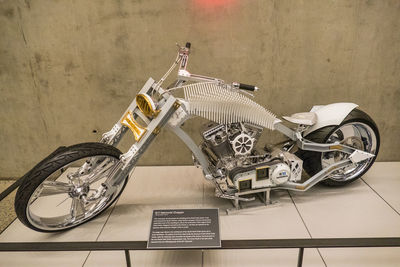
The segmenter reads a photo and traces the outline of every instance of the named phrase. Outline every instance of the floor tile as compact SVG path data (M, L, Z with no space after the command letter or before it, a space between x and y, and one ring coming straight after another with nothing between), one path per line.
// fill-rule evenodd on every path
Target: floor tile
M132 266L145 267L173 267L177 266L188 267L198 267L202 266L202 252L199 250L190 250L186 251L136 251L131 253Z
M145 166L135 168L132 174L132 178L127 186L120 199L120 203L129 203L150 205L169 204L201 204L203 196L203 182L204 178L200 169L196 168L193 166Z
M255 210L243 210L236 214L227 214L225 209L233 207L229 200L219 199L214 196L214 188L210 185L205 185L205 194L204 207L215 207L220 209L220 229L222 239L270 239L293 238L310 238L293 203L286 191L276 191L271 193L271 200L278 202L270 206Z
M98 267L105 266L109 267L118 266L126 266L125 254L124 251L91 251L84 265L82 266L87 267Z
M18 219L13 222L0 236L0 242L49 242L72 241L94 241L98 236L112 209L111 207L101 214L95 219L73 229L65 231L53 233L43 233L32 230L21 223Z
M112 210L113 206L112 206L101 214L95 219L73 229L65 231L53 233L47 233L37 232L25 226L17 218L0 236L0 242L40 242L85 241L95 241L99 234ZM89 252L85 251L81 252L76 252L66 251L64 252L0 252L0 266L81 266L86 258ZM47 209L54 203L46 203L46 201L42 201L41 208ZM54 201L62 202L62 198L55 196Z
M236 214L227 214L226 209L233 207L230 201L214 197L214 186L206 181L205 186L205 192L204 207L212 207L220 209L220 229L222 239L270 239L293 238L309 238L308 233L287 191L275 191L271 193L271 200L276 203L268 207L261 207L255 210L243 210ZM270 250L208 250L204 252L204 266L297 266L298 249L272 249ZM304 266L324 266L323 262L316 249L307 249L304 254Z
M361 180L358 180L343 187L335 187L317 186L304 193L296 193L292 192L293 198L313 238L336 237L391 237L400 236L400 216L395 212L376 194Z
M279 200L277 205L252 211L246 211L239 214L227 215L225 210L232 207L231 201L223 199L216 198L214 194L215 186L204 179L201 172L193 167L159 167L155 168L145 167L138 167L133 174L133 179L128 183L127 187L100 236L99 240L147 240L149 232L151 217L153 209L174 208L207 208L214 207L220 210L221 233L222 239L300 238L308 238L309 236L294 205L286 191L277 191L272 194L273 200ZM175 265L179 265L175 258L183 259L185 251L138 251L132 252L135 259L134 264L141 258L139 266L156 266L171 262ZM249 257L256 258L260 255L276 255L283 258L284 263L297 261L297 250L292 250L292 258L288 261L284 251L273 250L260 252L247 250L243 253ZM315 249L306 253L308 262L315 262L314 266L322 266L323 262ZM219 252L225 255L239 253L238 251L204 251L205 255L220 258ZM182 261L182 265L194 262L190 261ZM242 265L247 261L235 260ZM201 251L192 251L197 255ZM255 261L262 264L263 262Z
M136 168L131 179L106 223L107 217L111 209L93 221L71 230L57 234L45 234L32 231L16 221L0 235L0 242L25 241L73 241L96 240L98 235L100 240L147 240L149 232L152 210L157 209L196 208L219 208L222 239L254 239L309 238L308 229L313 238L334 237L357 237L400 236L400 217L382 198L399 210L400 199L396 191L399 186L400 163L376 163L364 178L366 183L361 180L340 188L317 186L304 193L291 192L295 205L287 191L276 191L271 194L272 200L279 203L266 208L227 215L225 210L232 207L230 201L214 197L214 185L205 180L200 170L192 166L142 167ZM201 250L181 251L131 251L132 266L201 266L202 261L207 266L296 266L298 249L274 249L272 250L205 250L202 255ZM400 248L357 248L335 249L320 249L321 254L328 266L396 266L400 261ZM39 252L35 253L0 253L0 266L26 266L81 266L89 252ZM101 252L97 251L90 254L84 266L125 266L125 257L122 251ZM305 249L304 266L324 266L324 262L316 249Z
M352 267L356 266L371 267L400 267L400 248L330 248L328 249L322 249L320 250L328 267L332 266L335 267Z
M378 195L365 183L361 179L343 187L333 187L317 186L304 193L291 193L296 204L313 238L356 237L400 237L400 216ZM358 248L330 249L320 249L321 254L328 266L400 266L400 248ZM374 189L395 206L399 203L400 195L394 193L397 189L398 164L388 164L376 163L364 178Z
M400 214L400 196L399 192L400 186L400 162L376 162L371 168L363 177L363 180L397 211Z
M43 233L32 230L24 225L17 219L0 235L0 242L44 242L67 241L94 241L98 236L112 210L113 206L110 207L94 219L88 222L70 230L51 233ZM56 195L54 196L46 197L42 199L37 199L34 203L37 207L40 203L40 209L46 211L46 210L50 212L54 207L54 203L59 203L58 205L64 205L68 211L71 204L68 203L69 199L66 200L65 195ZM66 174L74 170L76 168L70 168L62 174L58 180L65 182L67 181Z
M85 259L89 252L84 251L78 252L64 251L66 252L0 252L0 267L22 267L20 266L39 267L78 267L82 266Z
M289 266L287 267L297 266L298 256L298 249L269 249L267 250L257 249L255 250L231 250L209 251L204 251L204 267L211 267L228 266L232 267L239 266L237 267L247 266L251 267L260 266L266 267L271 266L278 267ZM304 251L303 266L312 267L317 266L322 267L324 264L316 249L305 249Z
M149 233L152 213L154 209L168 209L201 208L203 197L203 183L201 171L192 166L183 166L179 167L173 166L165 167L138 167L134 170L132 179L128 182L125 190L121 196L107 224L101 234L99 240L147 240Z
M148 266L155 267L160 266L165 267L169 266L173 267L178 266L201 266L202 260L202 253L200 250L180 251L158 251L130 251L131 265L143 267ZM83 267L99 267L103 266L107 267L114 266L126 266L125 253L122 251L97 251L91 253Z

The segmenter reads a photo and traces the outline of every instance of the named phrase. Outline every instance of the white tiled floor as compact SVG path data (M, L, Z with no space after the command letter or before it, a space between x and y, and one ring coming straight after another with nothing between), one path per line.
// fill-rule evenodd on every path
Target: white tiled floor
M67 251L63 252L53 252L49 253L39 252L1 252L0 257L0 267L16 266L20 267L31 266L59 266L63 267L82 266L84 261L88 254L88 252L76 252Z
M132 266L143 267L176 267L183 266L181 267L201 266L202 256L201 251L191 250L189 251L146 251L130 252L131 262L132 260ZM126 266L125 257L124 252L91 252L89 257L84 266L86 267L111 266Z
M226 200L215 198L213 185L204 180L201 171L193 167L139 167L134 171L133 176L115 207L93 221L72 230L56 234L45 234L32 231L25 227L17 220L0 235L0 242L37 241L146 240L148 236L152 210L167 208L191 208L216 207L220 209L221 234L222 239L232 239L350 237L400 236L400 193L400 162L395 163L376 163L370 171L360 180L345 187L333 188L317 186L305 193L298 193L282 191L272 193L272 198L279 201L278 205L259 210L246 212L227 216L224 210L232 205ZM135 251L130 252L133 266L295 266L297 259L297 249L276 249L272 250L243 250ZM119 251L109 252L62 252L40 253L0 253L0 266L84 266L125 266L124 253ZM305 249L304 266L340 266L400 266L400 248L348 248L344 249Z
M362 180L358 180L346 186L338 188L321 186L317 186L304 193L290 192L294 200L304 221L314 238L347 237L375 237L379 236L384 237L400 236L400 216L376 194Z
M400 214L400 199L399 195L400 183L400 166L399 162L377 162L377 168L371 168L368 172L362 179L385 200L392 207Z
M326 262L327 266L342 267L353 267L357 266L368 267L373 267L400 266L400 248L331 248L327 249L320 249L321 254Z
M268 267L283 266L297 266L298 254L298 249L275 249L273 250L235 250L213 251L207 251L204 255L204 266L210 267L213 266L230 266L234 267L251 266L264 266ZM316 249L304 250L303 266L325 266Z

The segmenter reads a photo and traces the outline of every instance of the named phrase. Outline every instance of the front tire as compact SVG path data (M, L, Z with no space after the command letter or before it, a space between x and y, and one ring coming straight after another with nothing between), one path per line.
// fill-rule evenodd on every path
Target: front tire
M343 121L339 126L327 126L317 130L305 136L305 139L318 143L331 143L338 142L373 154L376 156L369 159L331 173L327 178L320 183L330 186L341 186L355 181L368 171L374 162L379 151L380 141L380 137L378 129L374 121L364 112L358 109L354 109ZM311 177L331 164L341 160L349 155L339 151L327 152L320 152L300 150L296 153L303 161L303 168Z
M16 194L15 201L15 209L18 219L28 227L34 230L44 232L54 232L72 228L94 219L116 201L122 192L128 180L128 176L113 190L106 189L104 182L112 168L119 160L121 153L117 148L103 143L84 143L59 149L37 165L23 177L23 181Z

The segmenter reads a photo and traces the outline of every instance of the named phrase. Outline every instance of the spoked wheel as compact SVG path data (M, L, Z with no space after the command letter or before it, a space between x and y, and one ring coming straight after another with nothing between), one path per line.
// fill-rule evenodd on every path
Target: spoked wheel
M375 154L377 147L377 136L370 126L364 123L356 122L351 122L340 127L328 138L327 143L333 143L337 141L345 145L370 153ZM343 182L350 181L357 177L367 169L368 169L375 158L370 158L370 159L345 167L334 172L329 176L330 182ZM322 168L325 168L332 164L342 160L348 158L349 154L337 151L332 152L326 152L322 153L321 158Z
M339 126L329 126L317 130L305 137L309 140L320 143L332 143L337 142L370 153L375 154L375 157L353 164L349 165L330 174L328 178L321 182L327 185L335 186L347 184L361 177L372 165L375 160L379 150L380 141L379 132L375 123L367 114L360 110L356 109L351 112ZM339 151L325 152L301 151L297 154L304 160L304 168L310 176L314 175L321 170L337 162L348 158L348 154Z
M75 227L96 217L116 200L122 192L127 182L127 178L114 188L107 188L105 182L108 178L112 169L119 161L120 151L114 147L99 143L85 143L66 148L40 163L27 174L17 192L15 202L15 208L18 218L27 226L37 231L50 232L63 230Z

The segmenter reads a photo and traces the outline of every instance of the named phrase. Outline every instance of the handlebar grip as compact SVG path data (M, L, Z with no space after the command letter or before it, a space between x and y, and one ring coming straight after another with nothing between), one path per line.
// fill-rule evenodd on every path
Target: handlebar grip
M258 87L251 85L240 83L239 84L239 89L251 91L257 91L258 89Z
M190 49L191 47L191 43L189 42L187 42L185 46L186 48Z

